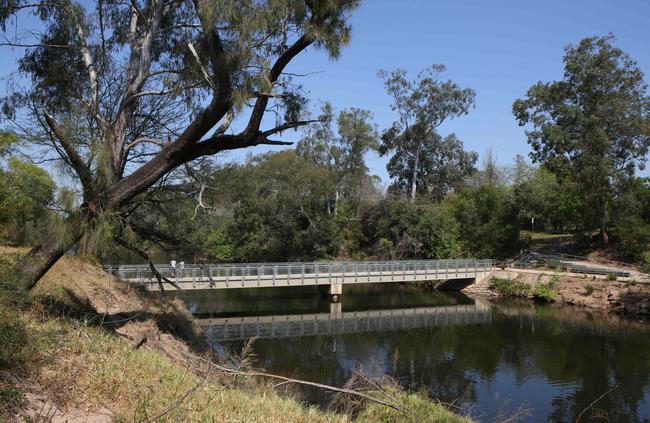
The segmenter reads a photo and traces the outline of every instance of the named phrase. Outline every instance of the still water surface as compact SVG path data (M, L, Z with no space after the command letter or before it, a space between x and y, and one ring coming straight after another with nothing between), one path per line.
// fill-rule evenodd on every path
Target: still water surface
M463 295L437 292L402 284L345 287L341 309L331 306L315 287L257 290L197 291L182 294L192 312L203 318L212 317L218 322L238 322L240 316L260 316L257 324L229 325L227 339L249 336L259 330L264 335L253 344L259 359L257 366L274 373L340 386L360 367L370 373L391 375L409 389L424 390L444 402L452 402L480 421L492 421L521 407L527 410L525 421L571 422L598 397L612 389L580 418L581 422L650 422L650 322L566 307L542 306L502 301L492 304L474 300ZM206 329L206 336L220 353L240 351L245 340L224 340L223 327ZM327 400L326 393L316 390L304 390L306 401L319 404ZM295 316L304 314L307 324Z

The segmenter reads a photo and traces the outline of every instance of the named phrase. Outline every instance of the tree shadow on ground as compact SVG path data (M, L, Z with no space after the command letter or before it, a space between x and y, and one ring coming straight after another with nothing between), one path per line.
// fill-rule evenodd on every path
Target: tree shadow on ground
M117 331L130 323L154 322L160 332L171 335L188 345L194 352L203 353L212 350L195 326L191 316L179 308L172 306L165 306L165 298L152 300L164 306L155 311L144 309L130 312L108 313L102 313L97 311L88 298L83 298L69 288L62 288L65 295L65 300L51 296L46 296L38 300L40 305L44 307L44 311L51 315L60 317L90 326L104 329L122 335Z

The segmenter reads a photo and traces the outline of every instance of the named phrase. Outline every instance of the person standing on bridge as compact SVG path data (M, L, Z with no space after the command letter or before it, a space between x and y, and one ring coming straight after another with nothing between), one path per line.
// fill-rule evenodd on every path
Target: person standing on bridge
M184 261L180 261L179 266L179 271L181 279L183 277L183 273L184 271L185 265Z
M171 273L172 277L176 278L176 264L177 264L175 259L172 259L170 262Z

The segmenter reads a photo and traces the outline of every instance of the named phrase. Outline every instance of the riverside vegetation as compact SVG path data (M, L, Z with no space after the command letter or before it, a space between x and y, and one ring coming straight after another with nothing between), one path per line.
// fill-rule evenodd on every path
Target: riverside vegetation
M551 274L541 274L531 278L526 278L521 275L510 277L492 277L488 282L488 288L491 294L504 298L517 298L528 299L543 303L556 303L610 311L625 314L633 314L645 315L650 314L650 286L646 283L638 283L634 278L622 282L607 276L605 278L564 276L556 272Z

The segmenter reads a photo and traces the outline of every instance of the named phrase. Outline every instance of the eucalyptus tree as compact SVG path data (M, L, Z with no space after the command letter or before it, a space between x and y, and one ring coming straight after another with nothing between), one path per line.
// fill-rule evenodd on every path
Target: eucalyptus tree
M317 122L313 124L306 130L297 147L297 153L317 166L326 168L330 172L334 186L334 195L332 213L336 216L338 209L338 205L342 195L347 195L352 202L358 200L360 188L368 172L364 156L370 151L378 149L378 136L376 128L372 122L373 114L366 110L355 108L346 109L341 111L336 116L331 105L326 103L323 107ZM336 121L336 131L332 126ZM328 198L328 207L330 202Z
M148 194L187 163L224 151L260 145L288 144L273 138L284 131L307 124L299 114L306 100L286 66L311 46L337 57L350 36L349 15L357 6L357 0L168 0L150 0L79 2L64 0L37 2L14 0L0 3L0 23L5 36L3 46L17 48L23 53L17 65L21 78L9 87L10 92L3 100L3 112L25 139L31 140L39 158L57 160L76 180L81 192L81 205L66 217L63 233L52 234L38 243L17 265L25 288L31 288L62 255L106 220L115 221L121 229L116 234L128 234L129 215L147 198ZM34 28L16 27L40 19ZM25 39L11 34L27 34Z
M418 176L416 182L416 191L435 203L441 201L447 193L459 190L465 186L469 177L477 173L476 165L478 153L464 150L463 142L453 133L444 138L435 132L426 137L427 141L420 146L416 171ZM389 174L397 180L390 186L390 191L408 192L410 188L413 196L412 181L399 175L407 176L412 174L414 164L410 155L402 154L396 154L388 161Z
M614 37L610 36L585 38L577 45L570 45L564 50L564 79L547 83L539 82L529 89L525 98L516 100L513 105L513 113L521 126L529 125L531 129L526 132L528 142L533 149L531 156L534 161L543 164L561 179L568 178L576 182L583 207L582 213L584 230L599 229L605 246L608 240L608 228L613 199L621 194L616 187L626 185L619 182L633 177L636 170L645 166L650 140L650 100L643 74L635 62L624 52L612 44Z
M391 108L399 116L392 126L383 132L380 150L382 154L394 153L387 167L390 176L396 179L396 187L410 186L410 199L414 202L419 186L424 186L420 179L424 167L428 173L435 173L433 167L438 160L423 160L423 155L435 155L446 157L438 152L438 147L442 146L437 128L447 120L466 114L474 104L475 92L468 88L461 88L451 80L441 81L440 74L445 71L445 65L436 64L419 73L414 81L408 80L405 71L398 69L389 73L383 70L377 74L383 79L386 90L393 100Z

